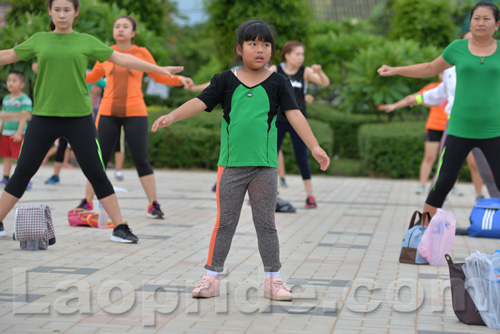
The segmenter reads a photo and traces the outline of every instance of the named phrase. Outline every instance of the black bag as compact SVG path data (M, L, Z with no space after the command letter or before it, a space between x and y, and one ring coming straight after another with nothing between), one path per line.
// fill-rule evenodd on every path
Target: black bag
M450 276L452 303L453 309L458 319L462 322L469 325L479 325L486 326L480 315L480 314L464 285L465 281L465 276L462 267L465 263L454 263L449 255L447 253L445 257L448 263Z

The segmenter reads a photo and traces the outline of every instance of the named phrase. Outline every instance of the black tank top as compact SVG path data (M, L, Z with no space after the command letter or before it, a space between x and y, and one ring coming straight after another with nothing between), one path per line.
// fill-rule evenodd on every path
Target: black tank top
M292 85L297 103L301 111L306 118L306 107L305 96L307 92L307 85L304 79L304 75L305 67L301 66L295 74L291 75L286 74L284 71L285 64L283 62L277 66L277 72L283 75L288 78ZM277 122L288 122L284 113L280 108L277 115Z

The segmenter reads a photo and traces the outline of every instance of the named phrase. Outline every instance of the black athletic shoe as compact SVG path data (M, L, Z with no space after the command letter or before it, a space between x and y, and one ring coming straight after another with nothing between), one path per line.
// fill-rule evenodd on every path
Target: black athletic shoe
M0 236L4 236L6 235L6 231L5 233L3 222L0 222Z
M134 235L129 227L126 223L116 226L114 229L111 237L110 240L115 242L130 243L137 243L138 241L138 237Z

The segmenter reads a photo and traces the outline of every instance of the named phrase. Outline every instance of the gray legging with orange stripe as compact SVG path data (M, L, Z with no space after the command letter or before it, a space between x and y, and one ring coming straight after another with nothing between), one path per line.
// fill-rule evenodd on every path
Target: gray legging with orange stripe
M209 253L205 268L213 271L222 272L240 216L245 194L248 189L250 199L253 219L257 235L258 247L264 266L264 271L278 271L281 267L279 259L279 244L275 222L275 212L277 192L277 169L269 167L219 167L217 182L217 218L210 242Z

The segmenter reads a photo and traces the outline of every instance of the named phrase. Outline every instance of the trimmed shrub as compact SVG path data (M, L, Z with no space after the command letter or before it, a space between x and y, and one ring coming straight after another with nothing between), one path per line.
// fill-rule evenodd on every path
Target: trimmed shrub
M331 106L314 104L308 106L308 116L309 120L317 120L329 124L332 130L333 140L333 155L337 155L343 158L359 158L358 137L358 129L364 124L377 122L376 116L372 115L360 115L341 113Z
M379 176L395 178L418 178L420 166L424 153L425 131L425 122L394 122L390 124L365 124L359 130L359 143L360 155L362 159L362 167L370 176ZM458 178L462 181L470 181L470 173L465 163Z

